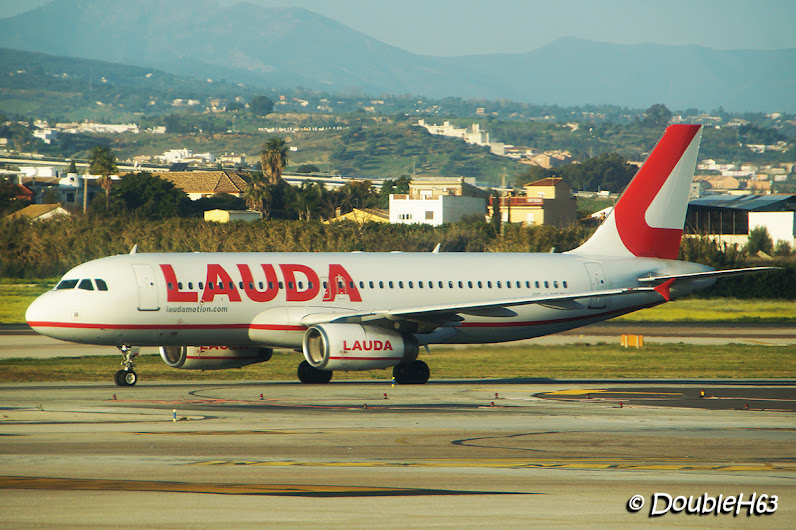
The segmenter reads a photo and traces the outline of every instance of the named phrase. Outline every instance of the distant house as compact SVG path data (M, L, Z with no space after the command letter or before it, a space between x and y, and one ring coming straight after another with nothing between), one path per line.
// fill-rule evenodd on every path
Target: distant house
M468 183L462 178L447 178L428 177L414 179L409 183L410 194L391 194L389 198L389 214L390 222L402 224L428 224L436 226L444 223L455 222L468 215L485 215L488 192Z
M7 216L7 217L12 219L25 218L36 221L50 219L65 216L70 216L70 213L58 204L31 204L22 209Z
M34 197L34 193L30 189L25 186L21 184L17 184L17 192L16 197L15 195L16 200L27 202L33 202Z
M211 197L216 194L221 193L229 194L239 198L243 196L247 185L241 174L233 171L190 171L186 172L160 172L155 175L171 182L178 188L182 189L193 201L205 197Z
M442 195L455 196L477 197L486 199L490 193L470 183L461 177L455 178L431 177L414 177L409 184L409 195L413 197L429 197Z
M377 209L353 209L353 211L348 213L337 216L324 222L327 224L335 222L349 221L353 221L361 225L370 222L389 223L390 221L389 210Z
M224 223L241 220L242 221L252 221L262 219L262 213L255 210L227 210L215 209L203 212L205 221L210 221Z
M520 223L528 225L550 225L562 227L577 223L577 199L572 195L571 188L559 177L550 177L533 182L524 186L525 196L513 197L500 197L500 211L503 222ZM490 197L490 211L492 211L492 204L495 199Z
M694 181L705 181L712 189L721 191L736 190L740 188L741 181L732 176L718 175L694 175Z

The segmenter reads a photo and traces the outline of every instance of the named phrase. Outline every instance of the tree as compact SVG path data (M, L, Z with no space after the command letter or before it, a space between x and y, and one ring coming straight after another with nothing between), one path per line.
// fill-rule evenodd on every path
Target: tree
M321 183L305 182L296 192L288 208L296 212L300 220L304 219L308 220L312 218L313 213L317 212L322 201L327 192L324 185Z
M762 226L757 226L749 232L747 243L744 249L748 255L755 255L760 251L765 253L771 255L773 251L773 242L766 228Z
M229 112L232 111L236 111L245 108L245 104L243 102L233 101L226 105L225 110Z
M200 214L206 211L215 209L228 210L240 210L246 208L246 203L244 199L225 193L217 193L210 197L204 197L189 203L193 212Z
M122 210L133 213L143 218L150 219L158 219L179 216L187 207L190 200L183 190L175 187L173 183L155 176L148 172L132 173L125 175L114 189L111 195L115 206Z
M98 182L105 191L106 199L106 211L110 210L110 193L112 182L110 175L117 171L116 158L111 151L110 147L104 146L96 146L91 149L90 173L97 175L101 175Z
M76 174L77 172L77 168L75 163L74 160L72 160L67 170L67 173L70 174Z
M249 103L249 108L252 113L256 116L264 117L272 112L274 107L274 103L267 97L263 96L255 96Z
M244 193L244 197L248 208L255 210L263 214L263 218L267 218L268 214L269 204L271 197L269 184L261 172L251 173Z
M405 175L396 180L385 180L383 183L378 195L378 200L377 207L384 209L389 209L389 196L392 194L409 194L409 184L411 179Z
M295 170L296 173L305 173L303 174L312 173L317 173L321 170L316 166L312 164L300 164Z
M264 144L260 154L261 158L262 171L268 182L268 184L273 185L280 183L282 173L287 164L288 158L288 148L284 139L277 137L272 137Z
M8 178L0 178L0 212L6 213L18 209L18 206L23 203L27 206L27 201L20 201L18 198L20 191L17 185Z
M663 127L667 126L672 117L671 111L663 104L654 104L645 111L645 116L642 124L649 127Z
M497 192L494 192L492 198L492 211L491 224L494 230L495 234L499 236L501 233L502 218L502 214L500 208L500 197Z

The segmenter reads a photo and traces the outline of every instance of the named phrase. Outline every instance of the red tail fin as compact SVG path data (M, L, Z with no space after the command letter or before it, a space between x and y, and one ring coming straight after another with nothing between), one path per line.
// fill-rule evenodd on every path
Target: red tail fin
M691 182L695 167L701 133L699 125L672 125L667 128L663 136L620 198L612 212L591 238L572 253L614 256L657 257L676 260L682 234Z

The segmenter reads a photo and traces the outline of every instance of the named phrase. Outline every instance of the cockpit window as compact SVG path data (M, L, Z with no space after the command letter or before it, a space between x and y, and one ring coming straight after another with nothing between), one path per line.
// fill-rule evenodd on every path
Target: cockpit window
M93 291L94 287L90 279L82 279L78 285L78 289Z
M79 280L75 279L72 279L68 280L63 280L56 286L56 290L60 290L73 289L75 288L79 281Z
M96 279L93 281L95 281L97 288L100 291L107 291L108 289L107 285L105 281L101 279Z

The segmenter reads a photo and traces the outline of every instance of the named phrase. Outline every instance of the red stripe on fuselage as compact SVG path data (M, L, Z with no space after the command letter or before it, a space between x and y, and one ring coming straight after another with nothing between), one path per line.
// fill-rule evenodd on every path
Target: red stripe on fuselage
M241 324L209 325L144 325L102 324L63 322L27 322L32 327L42 327L84 329L145 330L170 329L206 329L210 330L217 329L252 329L276 331L306 331L306 327L298 325ZM587 315L557 319L537 321L470 322L465 322L458 326L464 328L515 327L530 327L587 320L606 316L626 313L655 306L665 301L661 300L647 304Z
M170 329L168 330L181 329L189 330L196 329L252 329L286 331L303 331L307 328L303 326L279 325L227 324L212 325L208 324L195 325L187 324L163 325L144 324L140 325L134 324L113 324L91 323L59 322L35 322L27 322L32 327L44 327L78 329L151 330Z

